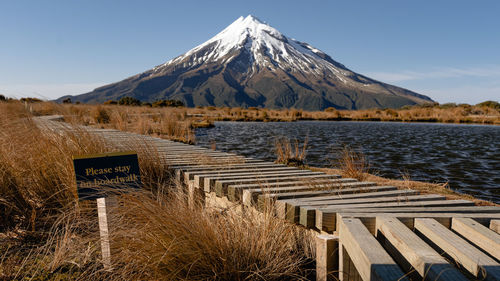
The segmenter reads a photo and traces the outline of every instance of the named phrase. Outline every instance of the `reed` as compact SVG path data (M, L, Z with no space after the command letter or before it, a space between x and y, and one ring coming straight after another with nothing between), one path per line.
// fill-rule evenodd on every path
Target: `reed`
M308 139L306 138L303 143L301 148L297 139L291 141L287 137L282 137L275 140L275 153L277 157L276 163L284 164L291 166L298 166L300 167L305 166L305 160L306 156Z
M270 214L256 214L248 210L243 212L230 208L205 207L200 201L188 205L183 186L173 181L167 166L161 160L158 152L147 143L139 141L129 142L129 148L138 151L144 188L141 192L123 194L119 198L119 204L112 211L112 253L113 269L110 273L101 266L96 207L94 202L79 202L77 198L71 155L114 151L114 145L69 126L55 133L46 130L34 121L29 109L18 103L0 104L1 121L0 126L0 206L2 214L0 237L0 279L11 280L205 280L298 280L310 277L312 252L310 239L306 232L275 218Z
M360 181L362 181L366 179L368 175L370 167L367 160L362 152L357 152L347 146L344 146L340 157L337 161L337 165L341 172L342 176L350 178L354 178Z

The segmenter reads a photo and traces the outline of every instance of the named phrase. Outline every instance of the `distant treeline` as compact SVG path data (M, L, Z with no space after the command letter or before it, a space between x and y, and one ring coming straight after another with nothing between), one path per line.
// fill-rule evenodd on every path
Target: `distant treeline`
M135 98L126 96L119 99L118 101L114 100L109 100L103 103L105 105L119 105L138 106L161 107L180 107L185 106L182 101L174 100L158 100L152 103L148 102L143 102ZM486 101L473 105L462 103L448 103L440 104L436 102L434 103L428 103L420 105L404 106L398 109L401 110L406 110L422 108L435 108L444 109L459 108L481 107L485 107L500 110L500 103L496 101ZM18 101L30 103L42 102L43 100L31 97L23 97ZM0 95L0 102L5 101L15 100L17 99L9 98L1 94ZM323 110L326 112L332 112L340 110L334 107L330 107ZM72 100L69 97L61 101L66 104L71 104ZM248 110L260 110L266 108L249 107ZM206 109L211 110L219 109L214 106L207 106ZM370 110L392 110L388 108L380 109L374 108ZM75 104L81 104L78 100ZM198 106L196 107L202 109L204 107ZM350 110L342 110L346 112ZM355 109L350 111L356 111Z
M103 104L106 105L117 105L138 106L161 107L180 107L185 105L180 101L176 100L158 100L152 103L148 102L143 102L138 99L131 97L125 96L127 97L123 97L116 101L117 100L109 100L104 102ZM72 103L71 98L67 98L62 101L62 102L66 104L68 104ZM76 102L77 104L80 102Z

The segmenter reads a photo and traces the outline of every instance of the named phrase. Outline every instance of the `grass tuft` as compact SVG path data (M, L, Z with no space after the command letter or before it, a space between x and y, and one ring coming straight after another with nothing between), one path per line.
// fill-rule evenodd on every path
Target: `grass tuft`
M364 181L367 177L370 169L369 163L362 152L357 152L345 145L342 151L341 156L337 161L337 165L340 170L343 177L354 178L360 181Z
M292 147L292 143L287 137L282 137L275 140L275 153L277 157L276 163L285 164L285 165L301 167L305 166L305 162L307 147L308 139L306 138L304 142L300 148L299 141L295 139Z

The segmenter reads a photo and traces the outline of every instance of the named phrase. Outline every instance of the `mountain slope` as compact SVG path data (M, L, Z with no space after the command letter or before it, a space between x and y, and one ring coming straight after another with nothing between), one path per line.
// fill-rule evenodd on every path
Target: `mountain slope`
M328 107L343 109L356 109L382 107L396 107L431 102L430 98L402 88L383 83L353 72L324 53L308 44L286 37L277 30L250 15L245 18L241 17L211 39L182 55L143 73L128 78L122 81L98 88L89 93L72 97L71 100L92 103L118 99L124 96L131 96L144 101L154 101L160 99L175 99L183 101L187 106L205 106L209 105L237 107L259 106L273 108L302 108L308 110L321 110Z

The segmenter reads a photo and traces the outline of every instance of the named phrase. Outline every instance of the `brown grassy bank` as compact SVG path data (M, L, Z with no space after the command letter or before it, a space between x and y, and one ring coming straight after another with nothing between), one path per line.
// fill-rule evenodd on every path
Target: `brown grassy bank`
M257 216L249 213L244 216L232 209L207 208L200 204L187 204L183 188L166 176L168 171L153 149L142 143L130 144L130 149L138 150L144 189L140 192L121 196L119 207L112 210L113 216L112 241L113 269L110 273L101 266L95 202L81 202L77 201L71 155L115 151L114 145L81 131L67 130L53 134L43 131L34 123L29 109L18 103L0 103L0 210L2 214L0 224L0 280L254 280L287 280L306 279L311 275L311 253L304 250L310 242L304 234L294 226L278 220L271 215ZM46 109L51 112L64 109Z
M35 114L50 114L57 113L65 115L67 120L87 125L95 125L140 133L154 134L158 136L186 142L194 142L193 128L211 126L214 121L230 121L289 122L304 120L354 121L432 122L451 123L500 124L500 103L492 101L488 101L474 105L462 104L432 104L412 106L408 106L398 109L343 110L332 108L328 108L323 111L308 111L293 109L274 109L258 108L200 107L195 108L177 107L124 106L116 105L78 105L68 104L58 105L46 102L33 103L29 105L33 109Z
M196 109L192 109L193 114L212 120L225 121L241 121L286 122L302 120L348 121L382 121L405 122L425 122L458 123L500 124L500 104L493 102L489 103L484 103L472 106L464 104L460 105L450 104L439 105L437 104L421 106L406 107L401 109L379 109L357 110L341 110L330 108L323 111L307 111L291 109L289 110L277 110L257 108L244 109L238 108L217 108L209 107Z

